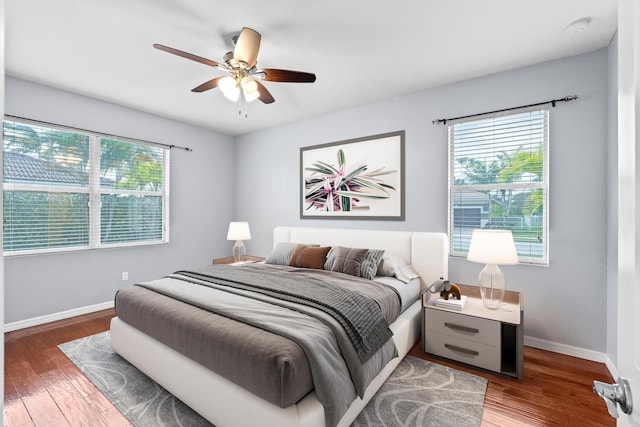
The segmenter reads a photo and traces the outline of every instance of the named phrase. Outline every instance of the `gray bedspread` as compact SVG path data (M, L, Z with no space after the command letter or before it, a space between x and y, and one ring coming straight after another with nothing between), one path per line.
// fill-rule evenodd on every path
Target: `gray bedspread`
M155 292L291 339L303 349L308 358L316 394L324 407L327 426L335 426L357 395L362 396L369 383L397 353L393 340L386 339L377 351L369 351L364 361L352 341L354 330L347 332L344 328L344 319L337 319L322 306L314 304L298 304L291 298L279 299L272 294L274 288L292 287L305 288L313 284L317 292L324 293L331 287L341 288L338 292L344 300L345 290L351 288L357 295L345 299L361 301L363 294L373 294L374 300L362 304L390 322L399 314L399 298L391 288L381 284L363 279L347 278L338 273L253 264L246 266L216 266L184 274L175 274L159 280L138 285ZM355 342L366 343L361 350L371 343L365 332L378 321L362 320L357 317L346 322L364 327L356 330L356 335L364 333L362 340L356 338ZM245 282L259 282L260 292L251 291ZM242 275L244 284L236 287L237 275ZM279 285L270 286L266 293L264 284L278 281ZM233 281L235 286L226 286ZM282 282L282 277L290 277ZM373 341L380 340L374 336Z
M250 265L243 269L233 268L207 268L194 271L185 270L176 272L172 277L186 276L193 279L198 279L197 283L207 282L212 285L224 285L224 289L230 288L247 290L297 304L315 308L328 314L342 326L362 362L366 361L393 336L381 311L379 303L362 293L344 287L344 275L327 274L323 273L318 277L319 273L309 269L293 269L284 274L265 265ZM364 286L370 286L369 282Z

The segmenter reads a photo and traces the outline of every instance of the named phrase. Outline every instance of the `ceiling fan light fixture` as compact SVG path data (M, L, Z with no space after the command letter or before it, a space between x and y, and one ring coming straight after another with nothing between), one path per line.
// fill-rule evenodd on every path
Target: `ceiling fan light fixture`
M251 102L258 98L259 96L258 86L256 82L253 78L249 77L243 77L241 81L241 85L247 102Z
M236 103L239 99L240 89L237 84L235 79L229 76L226 76L219 80L218 86L221 90L226 98Z

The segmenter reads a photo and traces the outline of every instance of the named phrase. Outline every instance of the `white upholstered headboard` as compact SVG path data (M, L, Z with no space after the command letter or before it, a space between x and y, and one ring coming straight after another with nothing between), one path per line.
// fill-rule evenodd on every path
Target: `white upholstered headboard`
M310 244L314 243L326 246L332 246L336 245L356 248L383 249L387 252L398 256L410 262L415 269L420 274L423 288L430 286L433 282L441 277L448 279L448 240L446 234L433 232L389 231L350 229L339 229L277 226L274 230L273 237L273 246L280 242L290 242Z

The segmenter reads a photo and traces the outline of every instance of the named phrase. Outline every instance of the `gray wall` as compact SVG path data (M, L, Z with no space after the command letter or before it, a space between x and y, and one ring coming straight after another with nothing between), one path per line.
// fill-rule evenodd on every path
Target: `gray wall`
M548 267L523 265L504 267L508 289L523 291L525 300L525 332L528 336L602 352L606 350L606 321L607 193L607 49L602 49L593 53L554 61L429 90L237 137L235 178L236 183L235 213L251 223L253 237L248 253L265 256L270 250L272 228L277 225L323 226L404 230L447 231L447 127L431 124L432 119L459 116L526 104L577 94L579 99L550 110L550 263ZM406 130L406 221L312 220L299 218L299 147L307 146L392 131ZM474 283L482 266L459 258L450 258L450 279L462 283Z
M228 177L232 176L234 157L232 137L190 126L185 124L22 80L8 77L6 81L5 114L18 116L123 136L191 147L193 152L176 149L171 151L170 220L170 243L160 245L79 251L64 253L5 257L5 322L12 322L111 301L117 289L137 281L150 280L184 267L206 265L214 257L230 255L230 244L226 240L227 225L233 214L233 189ZM129 279L126 283L120 279L122 271L128 271Z

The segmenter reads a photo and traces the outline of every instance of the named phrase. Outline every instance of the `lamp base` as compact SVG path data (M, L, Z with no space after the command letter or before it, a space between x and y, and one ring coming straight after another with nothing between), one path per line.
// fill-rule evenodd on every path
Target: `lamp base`
M244 260L246 253L246 249L242 241L243 240L236 240L236 242L233 247L233 254L234 262L239 262L244 261Z
M496 264L487 264L483 270L479 273L479 281L480 291L483 303L486 308L495 310L500 308L503 304L503 301L505 289L505 278L503 273Z

